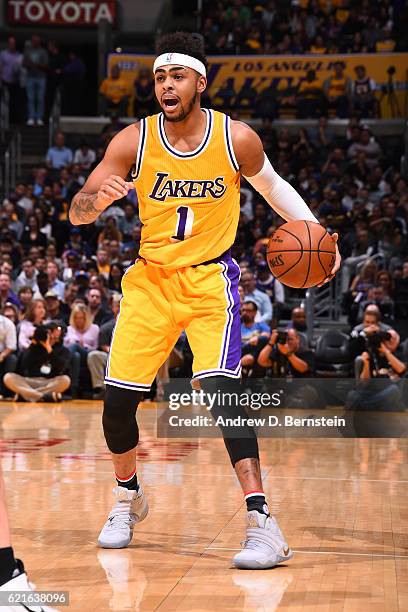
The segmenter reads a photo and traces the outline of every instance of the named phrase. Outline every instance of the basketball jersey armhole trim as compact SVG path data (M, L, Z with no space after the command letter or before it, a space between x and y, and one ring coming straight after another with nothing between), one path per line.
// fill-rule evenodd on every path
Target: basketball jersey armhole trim
M224 137L226 148L231 165L234 171L237 172L239 171L239 166L237 161L235 155L232 143L231 130L231 122L229 116L225 115L224 118Z
M146 120L144 117L140 122L139 144L136 159L135 170L133 174L132 172L132 176L133 182L137 180L139 176L143 160L144 152L146 147L147 131L146 124Z
M201 109L205 112L207 119L207 125L203 140L200 144L194 151L184 152L179 151L170 144L165 133L164 122L164 117L163 113L159 113L157 117L157 130L160 142L164 149L172 156L178 159L192 159L197 157L204 152L210 142L213 130L214 120L211 109Z

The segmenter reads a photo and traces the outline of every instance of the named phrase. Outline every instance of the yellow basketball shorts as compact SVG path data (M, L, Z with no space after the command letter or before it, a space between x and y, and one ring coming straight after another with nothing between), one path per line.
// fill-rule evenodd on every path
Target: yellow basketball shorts
M143 259L139 259L126 271L122 281L123 296L117 321L113 332L105 379L106 384L133 390L148 391L160 366L166 361L181 333L184 329L193 354L193 378L201 378L218 375L239 378L241 373L240 301L238 291L240 272L239 267L228 251L213 261L198 265L174 270L169 270L151 265Z

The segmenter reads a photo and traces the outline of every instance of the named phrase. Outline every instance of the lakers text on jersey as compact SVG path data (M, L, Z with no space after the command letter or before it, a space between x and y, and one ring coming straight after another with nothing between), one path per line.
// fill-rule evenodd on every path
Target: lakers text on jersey
M166 136L163 113L141 120L140 131L140 141L134 178L139 204L139 215L143 225L140 254L149 263L167 268L179 268L204 262L215 258L230 248L234 241L240 213L239 196L239 176L238 167L232 148L229 117L219 112L203 109L208 121L202 142L195 151L183 153L172 147Z

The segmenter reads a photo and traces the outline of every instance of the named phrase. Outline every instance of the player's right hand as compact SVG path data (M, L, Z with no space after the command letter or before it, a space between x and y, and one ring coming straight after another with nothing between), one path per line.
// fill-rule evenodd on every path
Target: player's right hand
M110 205L114 201L126 197L130 189L134 189L134 184L131 182L127 182L121 177L117 175L111 175L103 181L98 191L98 204L101 204L105 208Z

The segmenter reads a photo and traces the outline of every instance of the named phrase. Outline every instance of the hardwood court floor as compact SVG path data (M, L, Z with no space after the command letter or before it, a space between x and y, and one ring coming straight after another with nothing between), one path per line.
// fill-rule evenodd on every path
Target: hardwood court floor
M156 440L155 435L155 411L150 403L139 410L141 437L138 472L148 494L151 511L146 520L137 527L131 547L123 550L104 550L96 548L96 538L112 504L113 473L101 430L101 402L75 402L58 406L0 403L0 432L2 456L16 555L22 556L32 579L41 590L67 590L70 594L69 610L91 611L128 610L177 610L190 611L235 610L352 611L387 612L408 610L408 475L407 440L300 439L260 440L265 487L271 508L296 555L287 566L265 571L240 571L232 568L230 561L244 536L244 509L241 492L231 469L221 440Z

